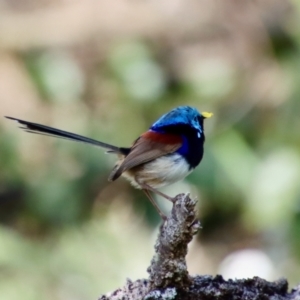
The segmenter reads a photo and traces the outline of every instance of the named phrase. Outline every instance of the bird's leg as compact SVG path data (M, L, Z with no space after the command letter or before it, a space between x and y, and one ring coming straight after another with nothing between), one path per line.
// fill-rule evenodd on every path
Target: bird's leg
M171 197L161 192L145 183L142 183L135 178L136 182L143 188L141 189L148 190L149 190L159 195L172 202L173 204L174 202L174 198Z
M159 214L163 220L166 220L167 218L165 214L161 211L157 204L152 197L149 191L150 190L144 189L143 190L144 192L147 196Z

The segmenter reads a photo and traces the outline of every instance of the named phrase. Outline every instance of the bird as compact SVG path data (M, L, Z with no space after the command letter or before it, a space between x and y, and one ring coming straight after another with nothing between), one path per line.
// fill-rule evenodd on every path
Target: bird
M7 116L5 117L22 125L20 128L28 132L57 137L74 141L81 142L106 149L108 153L113 153L117 155L118 159L108 178L109 181L114 181L123 175L135 188L142 189L145 193L161 217L164 221L166 217L152 197L151 192L155 193L174 203L175 199L159 191L158 188L172 184L183 179L197 167L203 158L205 137L203 124L205 118L210 118L213 114L209 112L204 112L200 113L196 108L188 106L180 106L175 108L163 115L155 122L150 127L147 131L142 134L134 141L130 147L119 147L76 134L51 127Z

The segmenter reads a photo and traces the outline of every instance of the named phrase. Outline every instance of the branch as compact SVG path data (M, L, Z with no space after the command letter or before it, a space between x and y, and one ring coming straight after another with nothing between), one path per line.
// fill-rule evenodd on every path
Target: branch
M190 277L189 277L185 258L187 254L187 246L200 227L200 222L195 219L195 207L196 201L191 199L189 195L179 194L176 198L170 217L161 225L158 238L155 245L155 254L147 271L150 275L150 289L163 288L170 286L179 287L183 287L191 283Z
M171 214L163 224L161 225L158 238L155 245L155 254L148 269L149 279L141 279L134 282L128 280L125 286L107 295L100 296L99 300L139 300L143 299L148 300L160 299L193 300L229 299L236 300L256 299L289 300L300 300L300 285L288 293L288 284L285 279L281 279L276 282L269 282L258 277L252 279L232 280L225 281L220 275L214 276L200 276L190 277L188 273L185 258L187 251L187 245L198 231L200 227L200 223L196 218L195 206L196 201L191 199L189 195L179 194L173 206Z

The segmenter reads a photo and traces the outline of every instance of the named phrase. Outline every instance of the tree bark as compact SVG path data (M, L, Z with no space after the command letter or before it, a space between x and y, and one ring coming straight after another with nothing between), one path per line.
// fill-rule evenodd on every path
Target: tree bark
M141 279L134 282L128 280L125 286L107 295L100 296L99 300L138 300L142 299L149 300L159 299L194 300L210 300L214 299L225 300L247 300L251 299L260 300L300 300L300 285L288 293L288 284L285 279L281 279L275 282L269 282L258 277L247 279L231 280L225 281L220 275L214 276L197 276L193 277L189 276L185 258L188 250L187 246L200 227L200 223L196 218L195 206L196 201L191 199L189 195L179 194L173 206L171 214L161 226L155 246L155 254L148 269L149 279Z

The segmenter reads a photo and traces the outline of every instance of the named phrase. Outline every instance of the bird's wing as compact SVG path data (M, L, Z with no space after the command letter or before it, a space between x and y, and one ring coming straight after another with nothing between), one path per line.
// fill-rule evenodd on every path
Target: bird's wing
M24 126L19 128L31 133L35 133L43 135L52 136L65 139L81 142L108 149L110 152L121 153L125 155L126 151L123 153L123 149L125 150L127 149L125 148L121 148L105 143L92 139L76 134L58 129L43 125L26 121L18 119L11 117L5 117L7 118L16 121L22 125Z
M130 152L124 159L122 163L114 169L110 175L109 180L112 181L116 180L123 172L132 168L153 160L157 158L174 152L182 146L183 142L182 137L178 135L161 133L156 132L152 131L148 131L139 137L135 142L131 148Z

